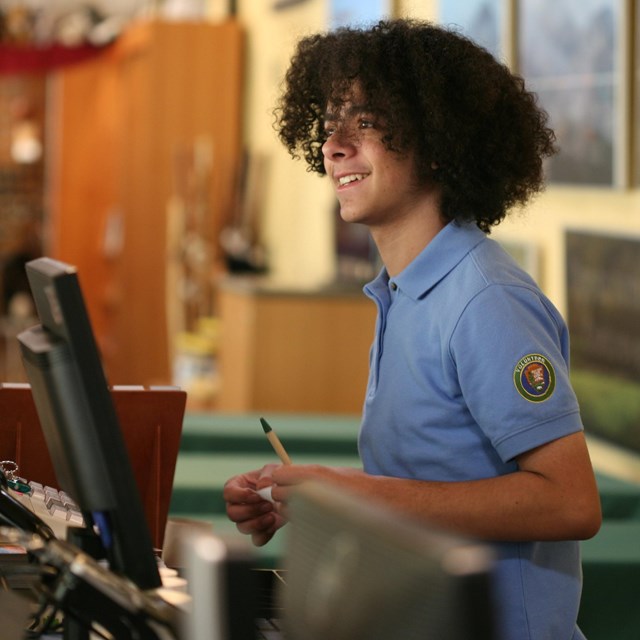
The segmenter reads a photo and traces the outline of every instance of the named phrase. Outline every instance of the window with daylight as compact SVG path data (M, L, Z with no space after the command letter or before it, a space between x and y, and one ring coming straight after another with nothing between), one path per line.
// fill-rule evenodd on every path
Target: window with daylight
M640 30L640 0L624 3L612 0L472 0L462 3L455 0L439 0L439 22L457 29L477 42L524 77L529 89L537 94L540 104L549 113L550 123L557 136L559 152L547 161L546 170L548 182L571 185L627 187L632 176L633 184L640 185L640 133L629 129L640 121L640 47L638 41ZM636 34L636 47L630 47L632 34ZM631 173L632 140L634 160ZM635 60L630 59L633 48Z

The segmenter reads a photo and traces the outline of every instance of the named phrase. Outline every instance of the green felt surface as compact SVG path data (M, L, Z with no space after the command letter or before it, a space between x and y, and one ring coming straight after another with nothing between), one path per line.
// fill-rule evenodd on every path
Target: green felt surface
M205 487L216 487L233 475L260 468L266 464L278 461L273 452L268 451L263 454L231 454L209 453L205 452L180 454L177 463L174 478L174 486ZM359 459L355 456L333 455L317 455L313 453L297 454L293 461L302 464L318 464L322 465L360 467Z
M193 451L202 451L260 453L273 452L259 421L260 414L187 414L184 421L180 452ZM320 454L324 453L357 456L357 435L359 427L359 419L349 416L328 416L277 414L265 416L273 429L277 434L290 455L312 451Z
M588 640L638 640L640 636L640 520L606 520L597 536L582 543L582 550L584 579L581 606L578 622Z
M596 477L602 503L603 517L605 520L614 519L621 519L640 520L640 485L619 479L597 472Z

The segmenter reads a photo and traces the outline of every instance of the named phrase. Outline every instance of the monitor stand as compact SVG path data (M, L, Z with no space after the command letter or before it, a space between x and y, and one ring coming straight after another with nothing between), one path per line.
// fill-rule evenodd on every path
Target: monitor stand
M75 546L88 555L97 560L104 559L105 555L104 549L98 536L87 528L83 527L70 527L67 531L67 541ZM90 629L79 621L66 615L63 630L63 640L90 640L91 636Z

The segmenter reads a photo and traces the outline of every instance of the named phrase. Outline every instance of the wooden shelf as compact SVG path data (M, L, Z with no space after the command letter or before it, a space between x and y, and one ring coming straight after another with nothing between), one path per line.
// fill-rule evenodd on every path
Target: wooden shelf
M103 56L52 73L52 129L56 135L50 160L52 211L51 237L53 257L76 264L111 384L161 384L171 381L171 352L167 310L179 303L167 279L167 208L175 193L175 158L184 146L206 138L213 150L212 176L205 215L213 240L231 214L241 143L243 33L235 21L221 23L149 21L132 27Z
M376 307L359 289L332 288L309 290L293 290L272 285L268 282L237 279L231 279L221 286L219 300L221 313L220 390L217 406L221 411L256 411L361 414L367 382L369 349L373 339Z

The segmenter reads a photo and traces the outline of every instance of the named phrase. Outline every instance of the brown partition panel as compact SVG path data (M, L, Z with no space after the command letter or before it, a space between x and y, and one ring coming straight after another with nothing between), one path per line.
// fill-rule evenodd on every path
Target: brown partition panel
M153 542L157 548L162 548L164 533L171 497L175 469L180 442L187 393L178 389L164 388L124 388L114 387L112 391L112 396L123 434ZM27 479L60 488L36 411L29 385L1 384L0 389L0 460L14 460L19 466L19 475Z

